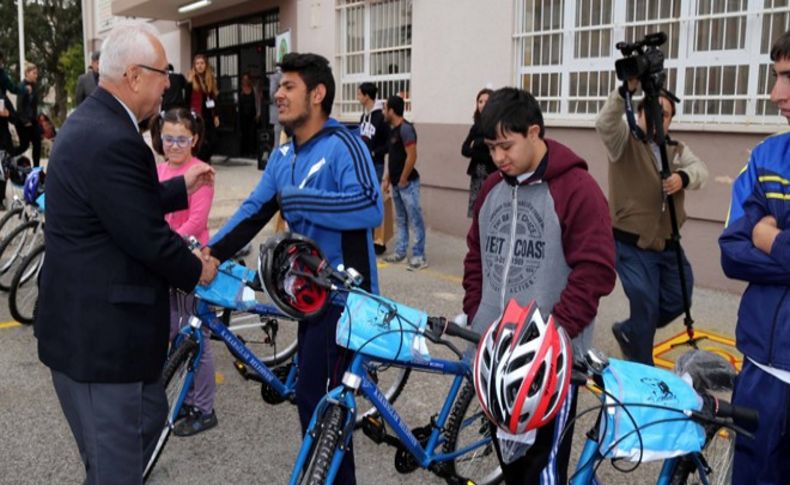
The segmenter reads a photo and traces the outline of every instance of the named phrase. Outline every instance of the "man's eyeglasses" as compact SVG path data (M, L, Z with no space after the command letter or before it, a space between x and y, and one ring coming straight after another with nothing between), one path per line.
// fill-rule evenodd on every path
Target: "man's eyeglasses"
M136 66L150 71L158 73L165 76L168 76L173 73L173 71L165 69L160 69L150 66L142 64L136 64Z
M176 145L181 148L187 148L191 146L193 137L184 136L162 135L161 139L164 145L170 145L168 146Z

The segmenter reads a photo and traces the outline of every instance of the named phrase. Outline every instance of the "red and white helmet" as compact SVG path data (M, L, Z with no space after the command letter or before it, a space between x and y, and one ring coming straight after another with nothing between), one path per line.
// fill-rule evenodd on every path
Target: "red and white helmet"
M521 307L516 300L510 300L501 318L490 326L481 340L474 360L473 377L477 396L485 413L492 422L509 434L520 434L543 426L550 422L562 405L567 395L571 375L572 349L569 338L562 328L558 327L551 316L545 323L537 306L533 301L526 307Z

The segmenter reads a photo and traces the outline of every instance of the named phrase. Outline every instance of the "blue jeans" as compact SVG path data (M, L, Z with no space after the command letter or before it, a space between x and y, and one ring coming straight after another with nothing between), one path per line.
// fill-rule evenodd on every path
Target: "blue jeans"
M684 312L680 280L675 248L668 248L663 251L644 250L629 244L616 241L616 270L630 304L630 317L623 322L622 328L632 345L628 352L634 361L653 366L652 349L656 328L665 326ZM682 256L689 302L691 298L693 283L693 276L691 268L684 254Z
M409 182L405 188L399 188L396 181L391 187L394 204L397 231L395 253L399 255L407 255L409 236L409 225L414 229L415 241L412 250L412 257L424 257L425 239L425 229L420 204L420 181L417 179Z

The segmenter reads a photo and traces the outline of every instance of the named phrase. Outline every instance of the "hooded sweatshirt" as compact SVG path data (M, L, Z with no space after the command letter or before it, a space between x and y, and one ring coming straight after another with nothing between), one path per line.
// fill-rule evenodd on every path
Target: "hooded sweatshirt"
M370 112L363 113L360 119L359 129L359 133L370 151L373 161L377 165L383 165L385 162L385 156L388 151L389 126L383 116L383 100L376 100L373 107Z
M499 318L508 300L514 298L523 306L534 300L544 315L550 313L575 341L576 350L585 350L590 346L592 322L597 313L599 299L612 291L615 283L615 252L608 206L603 193L588 172L586 162L566 147L546 138L547 153L532 176L521 182L498 171L489 176L483 186L475 205L472 224L467 237L468 251L464 264L464 310L476 331L482 331Z

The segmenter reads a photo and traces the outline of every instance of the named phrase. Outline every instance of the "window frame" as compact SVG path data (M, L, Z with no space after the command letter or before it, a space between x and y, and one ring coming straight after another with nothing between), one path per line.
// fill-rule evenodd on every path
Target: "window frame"
M665 68L674 70L676 92L681 100L672 130L744 132L772 132L787 125L787 120L779 115L763 114L764 101L770 98L770 92L762 93L760 70L771 63L768 53L761 52L763 17L776 14L785 14L772 17L790 23L790 5L765 7L764 0L745 0L745 10L725 13L697 15L701 0L662 0L670 4L668 10L670 16L627 21L627 0L611 0L612 23L576 27L577 0L552 0L562 5L563 18L560 27L549 30L524 32L525 11L538 3L540 9L546 5L540 0L514 0L513 46L514 50L514 85L524 87L525 76L553 73L559 74L559 95L551 97L535 95L544 107L547 101L559 101L559 110L545 110L544 118L547 125L587 127L592 126L596 115L595 104L602 105L611 89L589 95L590 84L586 84L587 92L572 94L571 75L577 73L610 72L609 81L612 88L620 83L614 74L614 62L622 57L614 45L625 38L627 28L648 25L673 23L678 30L677 57L665 59ZM699 21L726 18L744 17L744 48L730 49L696 50L695 41ZM707 94L711 86L710 69L705 74L705 94L694 93L694 85L686 95L686 69L705 67L720 67L722 71L729 66L747 66L746 94L737 94L739 85L735 85L733 94ZM563 37L560 64L524 65L525 55L522 39L538 36L546 36L559 33ZM611 55L607 57L574 58L575 40L579 31L610 28ZM683 102L708 100L719 101L733 100L733 112L737 101L745 101L745 114L721 114L725 104L719 103L719 114L689 113ZM592 102L593 109L585 113L576 112L570 108L575 101ZM675 2L679 4L679 15L674 15ZM666 53L668 43L661 47ZM581 82L576 89L583 88Z

